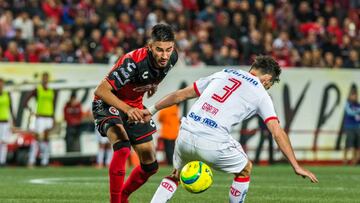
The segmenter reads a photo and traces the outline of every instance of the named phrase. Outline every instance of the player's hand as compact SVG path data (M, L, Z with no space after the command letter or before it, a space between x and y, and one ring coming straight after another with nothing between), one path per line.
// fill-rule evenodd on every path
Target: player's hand
M308 177L311 181L311 182L316 183L318 183L319 182L317 178L313 173L306 169L300 166L299 167L295 169L295 173L298 175L300 175L304 178Z
M130 108L126 113L128 117L128 121L130 122L134 122L135 123L139 122L143 123L144 122L144 118L143 113L140 109L136 108Z
M142 112L144 117L142 118L144 118L144 122L146 122L146 123L150 121L152 116L148 109L143 109Z

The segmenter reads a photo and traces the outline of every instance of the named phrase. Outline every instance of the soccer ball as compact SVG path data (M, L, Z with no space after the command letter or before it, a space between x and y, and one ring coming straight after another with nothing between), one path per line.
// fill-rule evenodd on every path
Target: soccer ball
M212 185L213 181L213 175L211 170L209 166L204 163L200 161L193 161L188 163L182 168L182 169L180 173L180 181L182 186L188 191L192 193L200 193L206 190Z

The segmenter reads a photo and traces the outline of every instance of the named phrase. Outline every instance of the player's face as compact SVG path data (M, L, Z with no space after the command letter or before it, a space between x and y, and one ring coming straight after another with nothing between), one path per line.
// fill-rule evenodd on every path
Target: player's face
M42 84L47 85L49 80L49 76L47 74L43 74L42 77Z
M158 68L165 68L167 65L171 55L174 49L174 42L169 42L155 41L151 43L149 47L150 47L151 52L155 60L155 62Z

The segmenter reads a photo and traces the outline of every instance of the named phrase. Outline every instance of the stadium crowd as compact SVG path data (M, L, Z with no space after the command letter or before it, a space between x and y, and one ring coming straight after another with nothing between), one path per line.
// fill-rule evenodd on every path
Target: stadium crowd
M284 67L289 67L360 68L359 56L360 52L360 0L318 0L302 1L280 0L172 0L16 0L9 1L0 0L0 61L18 62L16 61L37 62L78 63L107 63L112 64L118 57L131 50L144 46L148 38L152 26L160 22L165 22L173 26L176 30L177 46L181 60L184 64L195 67L206 65L247 65L251 64L253 57L260 54L272 55Z

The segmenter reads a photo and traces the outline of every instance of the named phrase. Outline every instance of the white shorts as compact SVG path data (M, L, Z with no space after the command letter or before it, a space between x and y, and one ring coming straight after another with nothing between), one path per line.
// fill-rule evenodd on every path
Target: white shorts
M51 129L53 126L53 118L49 117L36 117L35 124L35 129L31 129L35 132L39 134L41 134L45 132L45 130Z
M11 134L10 128L10 124L7 122L0 122L0 142L2 142L7 143L9 140L9 138Z
M229 173L238 173L242 171L248 162L248 158L244 151L239 142L230 137L228 142L216 142L205 139L198 135L194 135L187 131L183 129L181 129L177 138L175 146L175 150L173 159L174 167L179 170L188 162L197 160L204 162L214 169Z

